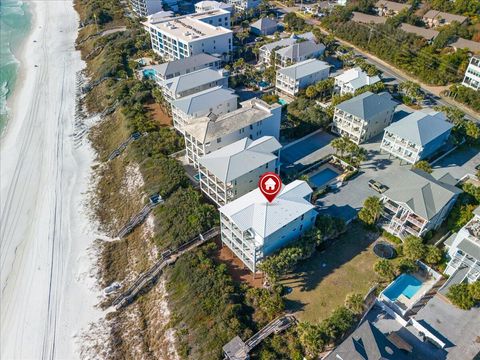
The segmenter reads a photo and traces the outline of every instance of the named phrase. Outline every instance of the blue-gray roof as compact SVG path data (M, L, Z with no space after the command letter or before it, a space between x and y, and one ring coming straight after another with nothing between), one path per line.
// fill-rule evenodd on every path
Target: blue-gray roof
M251 24L251 27L256 28L263 31L268 29L273 28L277 26L277 22L267 17L264 17Z
M200 70L185 74L179 76L165 81L164 83L167 88L172 92L176 94L183 92L183 91L191 89L217 81L225 77L221 71L214 70L209 68L205 68Z
M325 50L325 46L322 44L318 44L311 40L303 41L291 45L281 49L280 49L275 52L283 57L286 57L290 59L293 59L305 56L310 56L314 54L321 53Z
M371 120L374 116L385 111L389 110L393 111L397 104L392 98L390 94L386 92L384 92L377 94L368 91L341 103L335 107L339 109L364 120L367 121Z
M287 67L278 70L277 72L282 74L292 79L299 79L321 71L330 68L330 66L328 63L314 59L309 59Z
M432 111L427 112L423 111L417 111L413 113L387 127L385 131L392 133L417 145L424 146L435 139L452 129L453 125L447 121L447 117L443 113Z
M186 70L196 68L202 67L214 62L219 61L219 58L205 53L194 55L189 57L168 62L157 65L153 67L157 73L159 73L162 77L166 77L169 75L173 75L176 73L184 73Z
M214 87L173 101L172 105L187 114L192 115L200 111L211 108L214 109L219 105L230 100L238 97L233 90L229 89L225 89L221 87Z

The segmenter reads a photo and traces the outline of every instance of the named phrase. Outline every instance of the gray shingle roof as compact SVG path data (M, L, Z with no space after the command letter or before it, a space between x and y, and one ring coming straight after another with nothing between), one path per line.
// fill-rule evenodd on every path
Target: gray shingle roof
M365 321L347 338L334 350L326 357L326 360L336 360L340 359L349 360L378 360L382 359L387 360L405 360L409 358L391 342L387 338L381 331L368 321Z
M207 65L214 62L219 61L219 58L211 55L202 53L203 54L194 55L189 57L168 62L153 66L156 72L160 74L163 78L174 74L179 72L182 73L189 69L196 68Z
M352 21L360 23L364 23L369 24L369 23L382 24L386 23L387 18L386 17L376 16L366 14L358 12L353 12L353 14Z
M265 198L258 188L223 206L218 210L232 219L242 232L251 229L257 234L264 238L270 235L297 218L315 208L316 207L304 198L308 196L312 193L312 188L304 181L296 180L286 185L282 185L282 189L273 202L269 203Z
M458 38L456 41L449 45L457 49L463 49L465 48L472 52L476 53L480 53L480 42L478 42L461 38Z
M265 18L261 18L250 25L253 27L263 31L277 26L277 22L267 17L263 17Z
M267 50L272 51L273 49L278 47L281 48L295 44L299 39L314 40L315 38L312 32L308 32L303 34L297 35L294 34L288 38L286 38L270 43L266 44L261 47L262 50Z
M404 171L401 175L386 179L386 185L390 188L383 194L396 202L404 203L416 214L427 220L431 219L440 212L447 203L454 197L461 192L461 190L449 184L445 183L429 174L417 169Z
M225 89L219 86L212 88L173 101L172 105L187 114L192 115L198 112L206 109L211 108L215 109L217 105L219 105L230 100L238 97L233 90L229 89Z
M379 0L375 5L375 7L379 8L381 7L385 7L390 10L397 11L399 12L400 11L404 9L408 9L412 6L409 4L404 4L386 0Z
M439 33L438 31L415 26L406 23L402 23L400 27L400 29L408 33L412 33L424 38L430 41L434 39Z
M460 15L459 15L443 12L436 10L429 10L423 17L427 19L432 19L430 20L438 19L442 19L449 23L455 21L459 22L461 24L468 19L467 18L467 17Z
M335 107L368 122L370 120L376 115L390 109L393 111L397 104L392 98L390 94L386 92L376 94L368 91L339 104Z
M442 135L446 132L450 131L453 126L451 123L447 121L447 117L442 112L428 111L430 112L422 111L416 111L402 119L385 128L385 131L393 133L400 137L420 146L424 146L433 140Z
M330 67L328 63L314 59L309 59L284 68L277 71L277 72L282 74L290 78L295 79L299 79L306 76L319 72Z
M200 70L181 75L177 77L164 81L164 85L173 93L177 94L190 89L196 88L196 87L208 84L212 82L220 80L225 77L220 71L207 68Z
M322 44L318 44L310 40L302 41L286 47L278 50L276 52L279 56L290 58L288 59L293 59L305 56L310 56L317 53L321 52L325 50L325 46Z
M219 179L225 183L229 182L276 159L278 157L272 153L278 151L281 147L280 143L272 136L265 136L256 140L252 140L245 138L222 148L204 156L199 159L199 163L205 167Z

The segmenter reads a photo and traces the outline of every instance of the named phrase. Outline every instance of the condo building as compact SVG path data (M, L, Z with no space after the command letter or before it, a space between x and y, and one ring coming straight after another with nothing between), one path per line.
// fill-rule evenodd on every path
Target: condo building
M189 95L173 101L171 105L173 124L176 130L183 134L184 132L183 127L188 123L194 121L195 118L200 118L209 114L220 115L228 113L237 109L238 107L238 97L233 90L220 87L215 87Z
M469 87L475 90L480 90L480 56L473 56L470 60L470 62L465 73L464 79L463 80L462 85Z
M440 149L447 141L454 125L451 124L443 113L429 110L416 111L402 119L385 128L384 134L380 149L408 163L413 164L432 155Z
M270 105L259 99L252 99L241 103L240 108L229 113L218 116L214 114L195 119L184 126L184 133L186 149L186 158L189 163L193 164L195 168L198 168L198 159L203 156L246 137L255 140L263 136L272 136L278 139L280 131L281 111L281 104L276 104Z
M369 91L341 103L335 107L332 125L332 131L340 136L347 137L355 143L360 144L383 132L384 128L391 123L397 102L393 101L389 93L385 92L378 94L370 92Z
M282 189L271 204L267 201L258 188L221 207L220 208L221 237L222 243L228 247L243 263L249 269L255 274L259 262L268 256L300 237L314 225L317 214L315 207L311 202L312 188L304 181L296 180L286 185L282 185Z
M382 200L383 207L381 225L383 229L390 233L403 239L409 235L420 237L424 236L428 231L437 229L446 218L461 191L455 186L456 180L448 173L440 177L435 177L422 171L417 169L407 170L400 175L387 179L386 184L389 188L383 195Z
M137 15L141 17L146 17L155 13L160 12L164 9L162 5L163 1L161 0L130 0L130 2L132 9L135 13Z
M223 59L228 59L232 49L232 31L229 29L230 25L230 12L221 9L207 12L183 16L162 18L158 19L151 17L144 24L148 29L151 37L152 49L166 60L169 61L180 59L203 53L217 55Z
M276 75L276 89L278 93L283 93L292 97L296 96L299 91L317 82L325 79L329 77L330 66L328 63L314 59L309 59L293 65L277 70Z
M235 11L240 12L245 11L249 9L256 8L261 2L261 0L228 0L226 2L233 7Z
M262 174L266 172L273 172L278 173L280 165L279 158L281 146L277 139L272 136L264 136L256 140L252 140L246 137L211 153L199 158L199 167L200 189L219 206L224 205L258 187L258 181Z

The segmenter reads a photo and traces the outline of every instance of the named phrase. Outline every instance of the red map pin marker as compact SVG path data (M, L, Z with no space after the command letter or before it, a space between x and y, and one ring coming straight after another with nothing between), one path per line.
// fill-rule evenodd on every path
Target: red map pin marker
M272 172L268 172L263 174L260 178L258 186L261 192L269 202L272 202L281 190L282 183L280 177L276 173Z

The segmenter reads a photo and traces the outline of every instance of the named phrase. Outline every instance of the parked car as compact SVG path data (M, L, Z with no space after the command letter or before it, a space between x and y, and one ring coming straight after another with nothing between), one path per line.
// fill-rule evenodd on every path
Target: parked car
M379 193L383 193L389 189L388 187L372 179L368 181L368 186Z
M121 285L119 282L115 282L113 283L104 289L104 294L107 295L108 295L115 292L120 289Z

